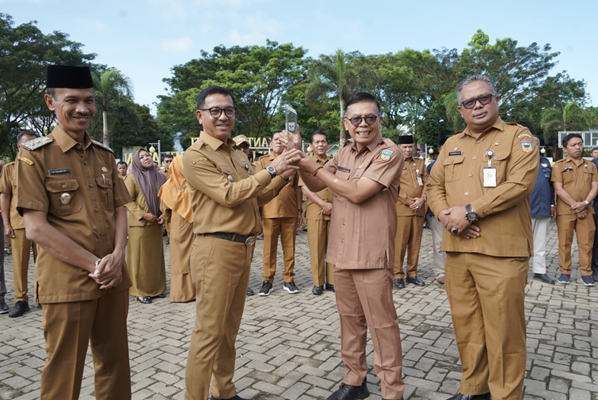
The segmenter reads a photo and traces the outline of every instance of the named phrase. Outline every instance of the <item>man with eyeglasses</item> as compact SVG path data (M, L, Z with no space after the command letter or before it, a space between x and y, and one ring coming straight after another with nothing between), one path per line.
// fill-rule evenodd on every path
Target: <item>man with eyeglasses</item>
M445 282L462 369L460 391L449 400L499 399L508 400L521 399L526 367L526 327L524 303L529 261L533 251L529 196L533 189L539 162L539 152L528 129L517 124L503 122L499 115L499 100L493 80L485 75L472 75L460 82L456 88L458 110L467 125L465 130L452 136L446 141L432 170L427 184L428 204L445 228L442 248L446 251Z
M410 135L403 135L398 137L398 147L402 150L405 160L400 182L398 200L396 204L397 214L397 232L395 241L394 286L400 289L405 288L405 273L403 269L403 261L407 252L407 258L406 271L407 275L406 282L419 286L425 286L424 281L417 276L417 270L424 220L427 210L426 201L425 184L428 178L428 174L425 165L425 160L413 157L414 149L414 138Z
M158 170L168 178L169 176L169 168L171 163L172 163L174 156L171 154L165 154L163 158L163 167Z
M560 275L557 281L562 284L570 284L571 268L571 248L574 232L576 233L579 253L579 269L582 283L587 286L595 286L591 268L592 256L592 248L595 232L595 225L592 217L587 218L595 213L591 203L598 192L598 174L596 166L582 157L583 149L583 138L578 134L572 133L565 136L562 140L563 149L567 154L566 158L558 161L553 165L551 180L557 195L557 220L559 247L559 257Z
M258 208L267 203L288 183L287 178L298 168L291 165L300 161L299 151L295 150L283 152L263 171L255 172L245 154L229 136L235 125L235 102L232 94L227 88L212 86L201 91L197 97L197 107L196 116L203 129L198 140L183 155L183 174L188 182L192 200L194 243L191 259L191 274L196 291L196 317L189 350L185 379L186 385L185 400L206 400L211 388L211 400L243 400L237 393L233 380L236 353L235 343L242 317L256 237L262 230L262 222Z
M344 379L339 388L327 400L346 400L363 399L369 396L367 385L366 338L369 329L374 347L374 368L381 382L382 397L386 400L398 400L403 398L402 361L401 339L392 294L396 225L388 221L396 221L396 206L400 177L404 163L402 152L391 140L381 136L380 107L375 97L367 93L357 93L346 102L344 126L354 140L337 152L331 161L321 166L313 158L303 155L300 163L302 180L312 192L319 192L327 187L334 191L329 242L326 261L334 265L334 281L341 328L341 354L345 368Z

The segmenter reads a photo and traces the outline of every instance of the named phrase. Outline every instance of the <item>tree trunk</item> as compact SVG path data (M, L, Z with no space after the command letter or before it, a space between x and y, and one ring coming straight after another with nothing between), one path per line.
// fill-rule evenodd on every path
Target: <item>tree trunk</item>
M343 96L339 96L340 110L340 128L339 137L340 145L341 149L344 146L345 142L345 132L343 120L344 114L344 101L342 97Z
M103 110L102 114L103 124L103 144L106 148L110 146L110 140L108 131L107 120L107 112Z

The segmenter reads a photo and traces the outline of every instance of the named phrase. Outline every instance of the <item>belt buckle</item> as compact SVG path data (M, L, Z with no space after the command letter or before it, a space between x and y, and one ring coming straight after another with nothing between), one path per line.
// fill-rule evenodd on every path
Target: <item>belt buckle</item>
M245 245L248 246L253 243L255 239L255 235L251 235L253 236L249 236L245 241Z

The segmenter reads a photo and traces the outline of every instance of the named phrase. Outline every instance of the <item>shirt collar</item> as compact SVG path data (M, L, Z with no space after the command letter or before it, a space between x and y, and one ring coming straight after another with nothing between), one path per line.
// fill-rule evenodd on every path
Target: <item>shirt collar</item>
M52 136L59 146L64 154L71 149L79 143L58 126L56 126L52 132ZM84 137L84 147L87 148L92 144L92 140L87 132L85 132Z
M568 155L567 155L565 159L565 162L570 162L575 164L574 160ZM582 157L581 159L582 163L578 165L580 165L584 164L588 162L588 160L587 160Z
M222 141L205 132L206 131L201 131L200 136L200 140L201 140L207 144L215 151L219 149L225 143ZM235 142L231 139L227 137L226 145L230 147L230 148L234 148L236 146Z
M380 140L371 142L370 144L365 147L370 152L374 151L384 140L385 139L381 136L380 135ZM355 142L354 141L351 145L351 149L353 152L360 153L357 151L357 147ZM362 148L360 152L365 152L364 148Z
M504 122L499 116L496 121L495 121L493 125L485 129L480 136L480 137L484 136L489 132L494 129L497 129L501 131L504 131ZM466 136L472 136L471 132L468 126L466 128L462 133L460 137L462 138Z

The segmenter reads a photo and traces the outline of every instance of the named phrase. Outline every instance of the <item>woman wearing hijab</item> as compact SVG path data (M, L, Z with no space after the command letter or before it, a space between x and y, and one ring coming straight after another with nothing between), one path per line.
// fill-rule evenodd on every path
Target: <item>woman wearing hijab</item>
M169 178L160 190L158 195L161 199L161 210L169 227L171 263L170 268L171 279L170 284L170 302L187 302L195 300L195 289L190 274L190 261L193 242L193 217L190 196L186 181L182 173L182 157L178 156L172 162L169 169Z
M155 169L150 153L144 149L139 149L133 156L131 166L131 173L124 182L133 201L126 205L127 211L129 231L129 239L126 260L133 285L128 292L144 305L152 302L151 297L163 297L166 289L166 280L164 254L162 239L162 233L164 218L159 207L160 201L158 194L160 187L166 182L166 177Z

